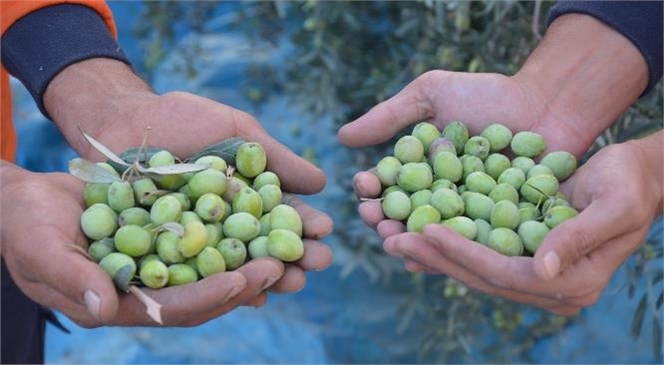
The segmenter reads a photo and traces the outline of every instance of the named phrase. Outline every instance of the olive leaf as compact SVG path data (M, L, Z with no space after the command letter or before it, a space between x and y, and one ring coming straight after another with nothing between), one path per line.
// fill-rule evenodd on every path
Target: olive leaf
M126 166L130 165L105 146L100 142L96 140L83 131L81 129L81 132L86 139L91 145L105 156L110 160L118 164Z
M121 178L113 174L97 164L81 158L75 158L69 161L69 172L74 176L84 181L94 183L111 183L117 181L121 181Z
M139 171L144 174L151 175L149 174L163 175L180 174L184 173L201 171L206 169L210 167L210 164L179 163L173 165L163 166L144 168L139 166Z
M235 157L240 146L247 141L241 138L237 137L233 137L223 141L213 144L203 149L191 157L190 156L189 161L195 161L201 157L210 155L220 157L225 160L228 164L233 165L235 164Z
M163 150L163 148L155 147L134 147L126 150L119 154L119 157L124 161L128 161L137 162L140 164L146 164L153 155ZM117 171L121 174L129 167L125 164L117 164L110 160L106 162L109 163Z
M653 333L653 350L655 358L659 358L658 359L662 357L662 330L661 326L660 321L656 320L653 320L653 329L652 327Z
M159 226L159 229L163 229L164 230L169 231L175 234L179 237L182 237L184 234L184 227L180 224L176 222L168 222Z
M137 286L132 285L128 287L128 291L135 295L139 301L141 301L146 307L146 313L154 320L163 326L163 322L161 316L161 305L142 291Z

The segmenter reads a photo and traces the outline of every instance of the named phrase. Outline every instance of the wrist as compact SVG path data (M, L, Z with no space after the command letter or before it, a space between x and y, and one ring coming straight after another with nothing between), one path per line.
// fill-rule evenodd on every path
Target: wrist
M643 171L647 174L645 180L645 187L653 202L656 202L656 208L655 215L664 214L664 131L659 131L644 138L625 142L634 147L641 158L641 163Z
M130 67L124 63L116 60L104 58L94 58L72 64L59 73L49 84L44 94L44 106L71 146L80 154L87 157L92 153L92 149L81 133L81 129L88 134L94 137L99 135L102 131L108 128L122 128L122 122L131 120L130 115L140 105L155 98L157 96L142 79L134 73Z
M626 38L618 32L591 16L579 14L569 14L557 18L551 25L544 39L513 78L523 87L525 93L533 97L538 108L537 115L537 123L550 128L566 128L577 134L580 140L579 151L571 151L579 156L585 151L600 133L612 124L642 93L648 83L648 67L639 50Z

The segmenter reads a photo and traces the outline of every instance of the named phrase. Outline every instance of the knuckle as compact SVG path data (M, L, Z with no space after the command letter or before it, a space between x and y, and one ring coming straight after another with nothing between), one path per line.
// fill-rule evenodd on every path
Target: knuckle
M585 256L590 252L591 252L598 242L595 233L591 232L586 229L579 229L576 233L575 231L576 244L572 246L573 248L573 253L577 257L581 257Z

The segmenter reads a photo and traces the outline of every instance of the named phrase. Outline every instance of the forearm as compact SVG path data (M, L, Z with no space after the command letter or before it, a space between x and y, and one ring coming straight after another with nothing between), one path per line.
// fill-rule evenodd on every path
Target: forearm
M128 116L136 106L156 96L145 82L133 72L129 66L119 61L103 58L96 58L83 61L70 65L57 75L49 84L44 95L44 106L69 143L76 151L85 156L89 156L91 147L81 134L81 130L92 136L97 136L103 129L112 127L121 128L119 124L124 120L129 120Z
M643 92L648 82L648 67L641 53L630 41L617 31L591 16L579 14L568 14L560 17L551 24L544 39L528 59L514 78L533 99L537 113L537 123L548 128L565 128L574 131L580 138L585 147L589 146L596 137L616 120Z

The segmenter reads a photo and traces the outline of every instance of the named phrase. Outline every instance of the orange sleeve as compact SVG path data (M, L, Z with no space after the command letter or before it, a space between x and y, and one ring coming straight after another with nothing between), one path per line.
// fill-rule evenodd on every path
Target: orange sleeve
M0 0L0 29L2 34L14 24L17 20L33 11L48 6L67 3L83 5L91 8L97 12L103 19L115 39L117 36L117 32L111 11L105 1L99 0L32 0L12 1ZM14 127L12 121L12 116L11 109L12 105L9 78L7 71L2 67L0 73L0 96L1 100L0 109L0 152L3 160L11 161L15 161L16 151L16 136Z

